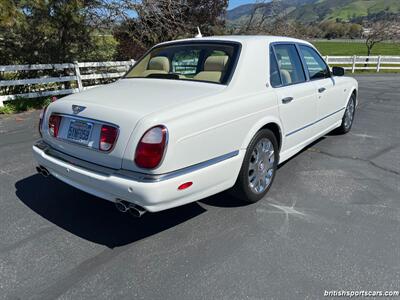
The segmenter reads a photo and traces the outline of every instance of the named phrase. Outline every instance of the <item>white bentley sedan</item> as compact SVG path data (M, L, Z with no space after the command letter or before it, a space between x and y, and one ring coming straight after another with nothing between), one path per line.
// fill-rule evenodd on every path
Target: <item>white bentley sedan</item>
M117 82L63 98L51 104L41 115L40 128L42 139L32 147L38 164L37 171L46 176L50 174L66 183L84 191L115 203L120 211L129 211L137 217L147 211L155 212L186 204L229 189L244 201L253 203L261 199L268 191L274 179L277 166L320 137L335 129L346 134L351 128L357 103L358 87L356 80L346 77L342 68L335 67L331 70L318 52L310 43L292 38L265 36L225 36L172 41L154 46Z

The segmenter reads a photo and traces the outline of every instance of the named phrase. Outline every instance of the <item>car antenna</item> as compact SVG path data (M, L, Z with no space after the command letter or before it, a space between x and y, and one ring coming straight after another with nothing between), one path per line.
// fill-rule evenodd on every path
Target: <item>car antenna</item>
M203 37L199 27L197 27L198 34L194 37L196 38L202 38Z

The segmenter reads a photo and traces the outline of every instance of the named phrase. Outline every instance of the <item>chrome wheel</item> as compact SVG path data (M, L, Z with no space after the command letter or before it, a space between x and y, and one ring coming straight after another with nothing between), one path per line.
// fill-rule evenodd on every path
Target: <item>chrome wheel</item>
M344 117L344 127L346 130L350 128L352 124L354 118L355 106L354 100L355 99L351 98L346 108L345 114Z
M261 194L267 189L271 182L273 177L274 171L275 156L274 149L272 142L267 138L262 138L255 146L251 155L249 164L248 173L248 183L251 191L257 194Z

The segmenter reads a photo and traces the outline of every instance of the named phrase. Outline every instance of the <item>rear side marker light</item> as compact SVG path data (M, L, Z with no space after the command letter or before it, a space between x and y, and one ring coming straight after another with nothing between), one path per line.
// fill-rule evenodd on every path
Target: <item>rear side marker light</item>
M102 125L101 129L99 145L99 150L102 151L110 151L114 146L118 133L118 129L112 126L106 125Z
M161 162L163 158L167 142L167 134L168 132L165 126L160 125L151 128L143 135L138 144L136 149L134 161L138 167L148 169L153 169L157 167Z
M193 182L188 182L181 184L178 188L178 190L184 190L190 187L191 185L192 187Z
M58 115L51 115L49 119L48 128L49 126L49 134L53 137L57 138L58 137L59 129L61 122L62 117Z

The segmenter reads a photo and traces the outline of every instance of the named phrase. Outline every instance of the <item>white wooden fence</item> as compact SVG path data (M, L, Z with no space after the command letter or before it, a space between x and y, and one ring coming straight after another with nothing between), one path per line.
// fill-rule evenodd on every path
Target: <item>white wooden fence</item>
M4 93L1 88L17 86L23 85L28 87L29 92L17 94L9 94L6 90L5 95L0 95L0 107L3 106L3 101L13 100L19 98L34 98L47 96L62 95L76 93L100 84L102 79L117 79L124 75L129 68L134 64L134 60L128 61L104 62L80 62L56 64L15 65L6 65L0 66L0 73L1 77L10 77L18 72L37 71L64 73L59 76L41 76L37 78L5 80L0 80L0 92ZM66 88L66 83L68 83L69 88Z
M8 94L0 95L0 106L3 106L3 101L13 100L19 97L26 98L33 98L45 96L62 95L76 93L102 83L100 81L104 79L118 79L134 64L134 60L128 61L106 62L93 62L53 64L21 65L10 65L0 66L0 75L9 73L13 74L23 71L39 71L37 70L57 71L61 72L67 70L69 71L68 75L61 75L57 77L42 76L38 78L9 80L0 80L0 92L2 87L7 87L23 85L29 87L29 92L20 94ZM330 66L342 66L353 73L357 70L374 70L379 73L382 70L400 70L400 56L326 56L324 57ZM73 81L72 87L66 88L64 83ZM59 84L54 85L54 83L63 83ZM101 70L107 69L106 72Z
M330 66L343 66L345 70L349 70L353 73L357 70L374 70L379 73L382 70L400 70L400 56L385 56L379 55L381 56L325 56L324 58Z

